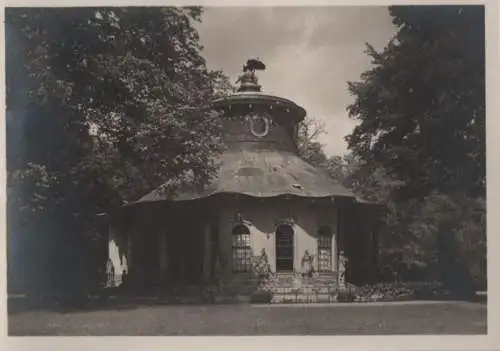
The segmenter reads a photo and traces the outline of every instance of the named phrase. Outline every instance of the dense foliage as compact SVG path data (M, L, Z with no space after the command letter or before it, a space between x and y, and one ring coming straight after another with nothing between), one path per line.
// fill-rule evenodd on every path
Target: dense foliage
M357 287L353 287L338 291L337 300L345 302L364 302L387 301L429 300L445 300L457 298L457 296L452 295L445 285L440 282L402 282L382 283Z
M360 122L348 138L350 149L373 167L381 167L405 184L400 190L402 197L423 197L434 191L445 193L456 192L459 188L465 195L476 196L484 194L485 183L485 79L484 10L482 6L411 6L407 7L391 7L390 12L398 31L395 37L381 53L368 46L367 53L371 56L374 67L362 75L362 81L349 83L349 89L356 99L349 109L349 115Z
M192 22L200 20L202 12L200 8L11 8L6 10L7 46L7 82L8 132L9 240L12 262L17 262L15 275L36 285L55 286L68 280L68 276L81 276L76 265L68 264L78 260L85 244L90 242L85 236L96 232L95 215L137 198L163 184L166 191L175 191L177 185L187 182L202 184L216 169L211 156L221 149L219 115L209 108L212 99L223 93L228 82L223 74L206 69L198 36ZM82 269L87 263L82 261L75 264ZM20 256L30 257L29 263ZM26 272L34 272L29 278Z
M359 164L346 180L363 196L387 205L387 213L381 238L382 274L385 279L401 279L438 277L461 289L470 280L469 269L479 282L485 280L485 86L484 10L483 6L390 6L390 13L399 31L382 52L378 52L368 45L367 53L372 59L373 68L362 74L360 82L349 82L349 90L356 100L348 109L349 115L360 122L347 138L349 148Z
M300 155L308 162L329 172L331 176L363 198L386 205L386 214L379 238L380 250L380 280L445 280L452 284L472 278L484 288L486 276L485 123L484 9L480 6L394 6L389 9L398 33L380 53L368 44L366 52L372 60L372 68L362 74L360 82L348 82L348 88L355 100L348 108L349 116L359 122L347 139L350 152L343 156L326 157L317 138L322 132L321 126L309 118L301 127Z

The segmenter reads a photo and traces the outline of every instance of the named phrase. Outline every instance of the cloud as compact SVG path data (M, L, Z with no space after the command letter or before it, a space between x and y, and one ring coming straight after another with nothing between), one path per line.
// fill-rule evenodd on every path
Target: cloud
M235 80L247 58L258 57L266 63L267 70L259 73L259 81L265 92L289 98L305 108L311 116L321 120L326 125L327 134L320 138L328 155L340 154L346 152L345 135L350 133L355 123L347 117L346 107L353 101L347 90L347 81L358 80L361 73L370 68L370 60L364 53L366 41L378 49L382 49L396 32L386 7L332 7L251 7L247 8L235 7L206 8L203 17L203 21L198 27L201 42L204 46L203 54L210 68L222 70Z

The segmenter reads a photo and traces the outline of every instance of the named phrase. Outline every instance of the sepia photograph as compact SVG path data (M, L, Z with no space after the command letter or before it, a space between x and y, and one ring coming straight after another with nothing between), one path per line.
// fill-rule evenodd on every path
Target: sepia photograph
M232 7L200 6L4 7L5 52L7 322L8 336L240 336L487 335L486 140L486 71L485 4L450 4L444 5Z

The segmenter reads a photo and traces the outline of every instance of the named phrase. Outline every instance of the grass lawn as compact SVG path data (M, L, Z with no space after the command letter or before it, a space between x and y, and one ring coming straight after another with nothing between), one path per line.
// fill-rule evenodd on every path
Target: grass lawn
M123 306L119 308L64 313L51 311L33 311L14 314L9 316L9 336L60 335L74 336L81 335L165 336L172 335L308 335L417 334L486 334L486 305L478 303L454 302L436 303L364 305L291 306L219 305L195 306Z

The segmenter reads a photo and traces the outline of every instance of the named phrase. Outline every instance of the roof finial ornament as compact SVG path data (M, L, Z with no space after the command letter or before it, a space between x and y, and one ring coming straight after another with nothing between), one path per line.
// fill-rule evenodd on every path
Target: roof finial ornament
M241 83L238 89L239 92L248 91L261 91L261 87L258 83L257 75L256 77L255 72L257 70L265 70L266 66L259 58L255 59L248 59L246 63L243 67L243 74L239 76L239 77L235 84Z

